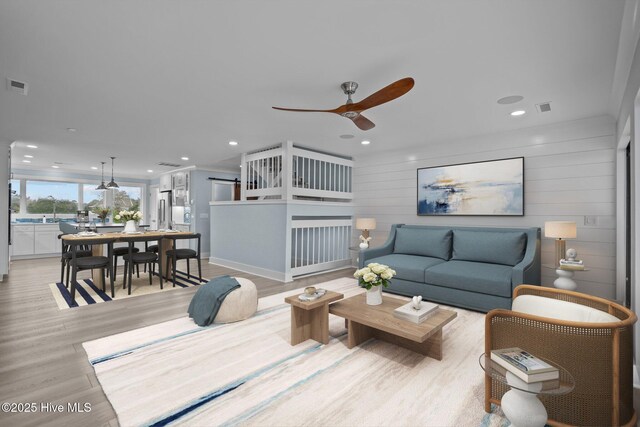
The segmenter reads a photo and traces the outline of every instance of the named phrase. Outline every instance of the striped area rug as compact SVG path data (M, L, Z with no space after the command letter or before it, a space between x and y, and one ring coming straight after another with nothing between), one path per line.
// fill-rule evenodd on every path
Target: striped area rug
M381 341L371 340L353 349L347 349L344 319L330 315L330 341L326 346L310 340L295 346L290 345L290 306L284 303L284 297L302 292L295 290L259 299L258 312L251 318L237 323L199 327L186 317L88 342L82 343L100 383L115 411L121 426L161 426L165 425L212 426L501 426L502 417L486 416L483 409L484 375L476 360L483 350L484 314L453 308L459 316L444 328L444 359L438 361ZM352 278L342 278L316 286L344 293L346 297L363 292Z
M192 276L189 278L185 272L177 270L176 279L176 286L174 289L172 281L164 281L162 291L160 287L157 274L153 277L152 285L149 285L147 273L140 272L140 279L133 275L131 296L123 286L123 275L116 276L115 287L115 298L111 297L109 281L107 278L107 291L103 293L100 278L96 281L89 279L78 280L78 286L76 288L76 294L75 303L72 303L70 292L62 282L48 284L51 290L55 301L59 309L65 309L95 304L160 292L195 286L203 283L207 283L209 279L204 279L200 282L197 277Z

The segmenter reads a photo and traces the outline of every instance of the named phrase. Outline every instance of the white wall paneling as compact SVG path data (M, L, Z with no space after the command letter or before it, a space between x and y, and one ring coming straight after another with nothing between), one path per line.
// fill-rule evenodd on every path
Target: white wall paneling
M578 238L568 242L568 247L574 247L591 270L575 274L579 291L615 299L616 183L615 122L609 117L598 117L550 125L421 146L411 149L357 156L353 173L354 198L357 217L376 217L377 229L372 232L373 246L383 244L392 223L443 225L507 227L543 227L545 221L558 220L576 221L578 228ZM525 156L525 217L416 216L417 168L506 158ZM542 263L553 262L554 241L542 238ZM543 285L551 286L555 276L553 270L542 268ZM584 215L596 216L596 226L584 226Z

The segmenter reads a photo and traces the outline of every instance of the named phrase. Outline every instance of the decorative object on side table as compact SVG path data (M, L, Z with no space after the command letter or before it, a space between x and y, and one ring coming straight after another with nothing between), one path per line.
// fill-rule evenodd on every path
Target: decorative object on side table
M370 263L365 267L356 271L353 276L358 279L360 286L367 289L366 298L367 305L378 305L382 304L382 287L388 287L389 281L396 273L396 271L385 265L377 263Z
M564 239L575 239L577 236L577 230L576 223L572 221L546 221L544 229L545 237L550 238L556 238L556 253L554 263L558 263L564 258L566 251L566 243Z
M500 403L502 410L513 426L524 427L540 427L545 426L548 418L547 410L537 396L538 394L553 395L563 395L571 392L575 386L575 381L568 371L558 365L543 360L541 362L555 369L558 375L556 379L528 383L524 381L515 374L516 368L508 369L494 360L492 351L491 356L482 353L479 359L480 365L488 376L510 387L510 390L503 395Z
M359 236L360 242L359 246L362 250L368 248L371 238L368 231L376 229L376 222L375 218L357 218L356 221L356 229L362 230L362 234Z
M127 211L123 210L114 216L114 219L118 221L125 221L125 227L123 232L128 233L133 233L137 232L137 222L142 219L142 215L140 211Z

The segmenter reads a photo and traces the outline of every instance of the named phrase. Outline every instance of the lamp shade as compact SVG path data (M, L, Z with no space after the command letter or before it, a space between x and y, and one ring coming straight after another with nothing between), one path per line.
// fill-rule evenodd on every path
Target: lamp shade
M571 221L550 221L545 223L545 237L552 238L572 239L577 237L577 230L576 223Z
M356 221L356 229L361 230L374 230L376 227L376 222L375 218L357 218Z

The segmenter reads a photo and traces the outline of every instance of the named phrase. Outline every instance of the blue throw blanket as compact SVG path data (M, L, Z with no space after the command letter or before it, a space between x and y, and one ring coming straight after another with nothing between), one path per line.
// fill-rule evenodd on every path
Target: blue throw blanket
M200 326L207 326L213 323L222 303L228 294L241 286L236 279L227 275L214 278L205 284L200 286L191 301L188 310L189 317L193 319L196 324Z

